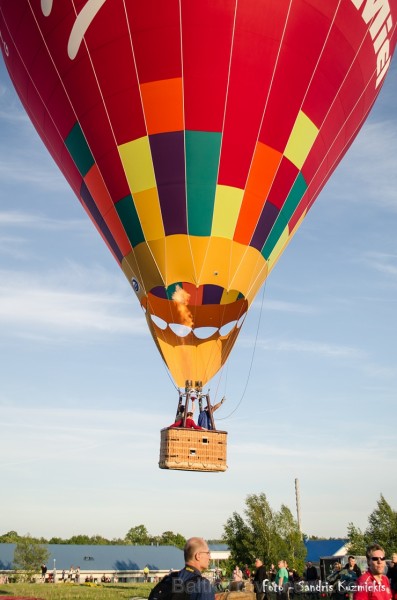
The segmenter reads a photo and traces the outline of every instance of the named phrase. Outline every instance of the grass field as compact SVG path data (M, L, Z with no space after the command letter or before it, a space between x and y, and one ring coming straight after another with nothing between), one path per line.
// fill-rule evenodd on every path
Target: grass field
M33 584L24 584L14 584L0 585L0 600L5 597L16 598L20 597L27 598L34 598L42 600L86 600L98 598L100 600L130 600L134 598L147 598L153 585L149 583L123 584L86 585L52 584L45 584L41 583Z

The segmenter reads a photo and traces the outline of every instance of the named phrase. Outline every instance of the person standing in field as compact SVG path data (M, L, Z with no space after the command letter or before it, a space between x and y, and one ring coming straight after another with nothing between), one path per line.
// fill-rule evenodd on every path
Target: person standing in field
M355 589L353 600L392 600L392 595L389 580L384 573L386 564L385 550L378 544L373 544L367 547L366 554L368 570L358 578L354 585Z

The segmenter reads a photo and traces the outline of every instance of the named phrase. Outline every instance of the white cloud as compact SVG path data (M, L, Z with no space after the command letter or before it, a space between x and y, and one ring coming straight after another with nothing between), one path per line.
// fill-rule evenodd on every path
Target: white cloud
M287 313L308 314L312 314L318 312L318 308L315 308L306 304L304 305L287 301L279 300L269 300L265 298L263 305L261 301L256 300L253 304L255 308L259 309L263 308L264 311L271 311Z
M367 355L360 349L348 346L308 340L266 339L262 339L257 341L257 346L264 350L271 350L274 352L282 352L305 353L328 358L357 359L362 359ZM242 341L247 345L251 346L252 342L247 339Z
M0 107L0 121L7 122L12 124L19 123L29 123L29 119L26 113L22 112L17 108L10 110L6 110ZM1 95L1 90L0 91L0 97Z
M358 359L363 357L363 352L357 348L346 346L307 340L281 340L276 345L276 351L289 351L319 355L332 358L351 358Z
M1 235L0 240L0 254L11 257L15 259L25 259L28 255L28 242L24 238L17 236Z
M56 219L44 216L21 211L0 211L0 255L10 257L15 260L32 260L36 245L34 235L41 232L70 233L75 236L83 233L85 235L92 232L92 225L88 219ZM4 231L11 232L5 235Z
M4 85L0 79L0 120L13 125L20 123L27 124L31 127L30 120L27 114L20 103L20 101L16 98L15 94L9 85Z
M3 185L16 183L25 187L25 190L33 190L28 186L32 186L37 189L42 189L48 191L57 192L64 191L68 189L67 183L63 178L49 162L47 166L43 165L43 161L37 162L37 153L33 148L30 153L25 151L16 156L3 156L0 165L0 178Z
M98 268L88 271L76 265L71 264L66 268L57 272L49 272L41 276L25 273L15 273L7 271L0 271L0 321L4 333L8 324L13 328L13 335L31 336L39 326L39 335L44 337L60 333L65 334L108 332L116 334L147 334L147 326L144 318L140 313L137 301L127 283L121 278L111 276L102 269ZM125 282L125 287L120 286Z
M64 231L70 230L75 232L77 228L91 228L90 222L85 219L55 219L40 215L19 211L0 211L0 227L21 228L25 228L39 230Z
M366 265L375 270L383 274L390 276L394 278L397 276L397 254L389 254L377 252L369 252L364 255L363 259Z
M19 474L23 476L25 482L30 479L32 470L45 463L48 469L54 467L54 474L62 480L62 471L73 473L77 464L81 464L95 476L118 465L117 470L124 470L119 458L120 452L134 460L138 455L140 465L145 464L152 469L157 466L151 456L158 451L158 431L164 424L164 415L150 411L143 412L137 404L131 403L131 409L116 409L112 404L106 409L79 406L74 403L72 408L56 405L43 407L38 403L33 407L10 405L0 398L2 417L2 430L0 460L0 467L13 478ZM80 479L84 479L84 469L79 468L74 479L77 486ZM139 422L140 428L135 427Z
M397 130L395 121L373 122L367 123L357 138L340 165L337 170L338 177L333 180L338 193L334 194L335 199L347 200L361 204L373 204L384 209L397 211L397 155L395 150L397 145Z
M30 121L25 111L9 87L0 86L0 125L2 133L0 140L1 159L0 164L0 178L2 186L18 184L32 195L33 189L54 192L64 191L68 189L68 185L48 153Z

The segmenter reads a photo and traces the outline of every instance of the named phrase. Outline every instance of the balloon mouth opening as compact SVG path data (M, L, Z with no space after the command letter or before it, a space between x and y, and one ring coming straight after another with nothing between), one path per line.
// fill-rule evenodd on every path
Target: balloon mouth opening
M158 286L152 289L141 303L146 315L149 325L163 335L168 334L184 340L190 336L197 341L210 339L226 338L240 329L245 319L248 308L248 302L238 290L226 290L220 286L210 285L201 286L197 289L193 284L179 283L166 288Z
M149 317L156 328L165 331L168 329L178 337L181 338L185 338L190 335L192 335L199 340L203 340L216 337L219 338L224 338L229 336L233 331L241 328L246 316L246 311L237 321L235 320L225 323L219 328L211 326L191 327L178 323L166 321L157 315L149 312Z

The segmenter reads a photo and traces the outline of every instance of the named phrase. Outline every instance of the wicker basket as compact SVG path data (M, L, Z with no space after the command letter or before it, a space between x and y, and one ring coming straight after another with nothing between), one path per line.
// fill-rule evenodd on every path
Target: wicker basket
M208 471L217 472L226 470L227 432L221 431L207 431L182 428L165 428L161 430L161 438L159 467L163 469L171 469L195 471Z

